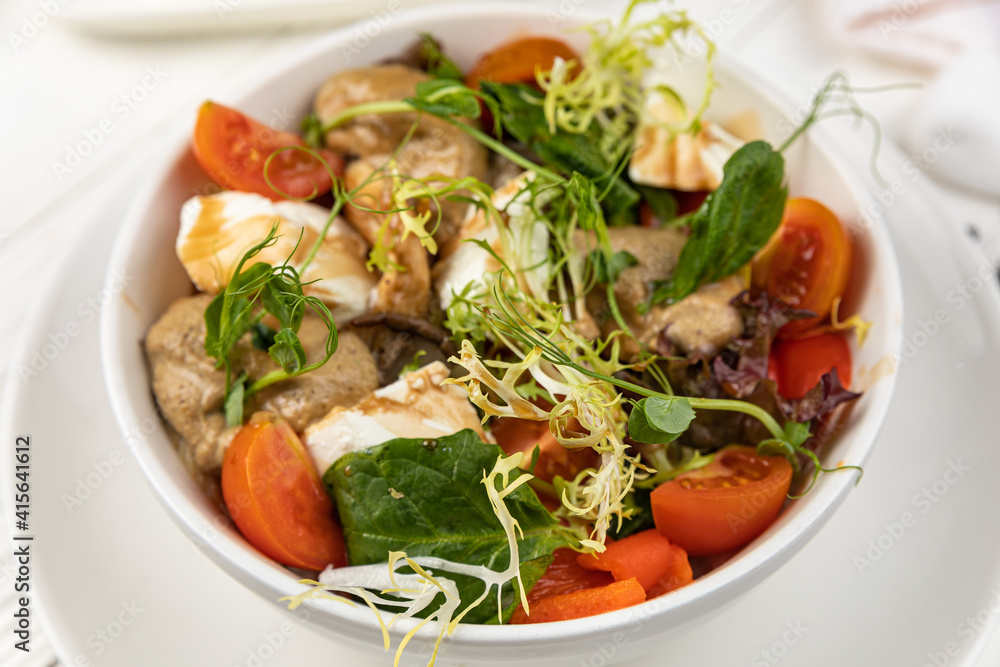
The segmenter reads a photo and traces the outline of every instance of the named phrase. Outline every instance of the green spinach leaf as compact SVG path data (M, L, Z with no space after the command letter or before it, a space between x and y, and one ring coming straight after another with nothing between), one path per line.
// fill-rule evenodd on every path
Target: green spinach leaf
M733 274L749 261L767 242L780 224L787 196L787 189L784 185L784 158L764 141L754 141L743 146L734 153L725 165L723 181L718 189L711 193L691 219L691 235L681 252L677 267L672 278L656 286L652 299L654 303L680 300L703 285Z
M385 562L389 551L404 551L410 556L432 556L500 571L510 564L506 535L491 506L482 480L485 473L491 470L502 452L498 446L484 443L473 430L464 430L454 435L431 440L402 438L341 457L324 475L324 484L337 503L351 563L357 565ZM504 500L524 535L519 545L523 584L530 589L544 572L555 549L575 542L546 509L529 487L520 486ZM476 599L484 590L482 581L449 573L458 586L464 605ZM465 618L472 623L497 622L497 600L493 594ZM509 583L502 591L503 617L507 620L520 601Z

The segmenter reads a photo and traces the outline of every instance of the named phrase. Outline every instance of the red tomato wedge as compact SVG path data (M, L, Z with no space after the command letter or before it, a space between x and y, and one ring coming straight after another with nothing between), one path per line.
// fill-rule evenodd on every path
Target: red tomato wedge
M497 442L507 455L522 451L525 456L522 467L527 468L530 464L532 453L536 445L539 447L539 454L534 473L539 479L550 482L556 475L572 480L583 469L596 465L599 461L596 453L592 448L568 450L557 442L552 434L548 423L514 418L499 418L494 421L490 429Z
M575 59L579 68L579 59L575 52L563 41L548 37L526 37L503 44L481 57L475 66L466 77L465 82L468 87L478 90L481 79L501 83L532 83L536 81L536 70L545 71L551 69L556 58L559 57L567 61Z
M712 555L744 546L767 529L775 520L782 507L792 479L792 466L782 457L762 457L751 446L731 446L716 452L714 461L705 467L680 476L657 487L650 496L656 529L671 542L683 548L692 556Z
M276 130L254 120L236 110L208 101L201 106L195 126L192 148L196 161L210 178L220 186L237 191L256 193L277 201L290 197L303 198L325 193L332 188L332 179L327 169L317 158L302 150L284 150L275 155L267 169L267 174L271 182L280 192L274 190L265 179L265 163L274 152L290 146L306 147L305 142L297 134ZM316 151L337 175L342 174L344 162L340 156L324 149Z
M767 244L754 259L752 267L754 284L793 308L811 310L817 317L790 322L781 328L779 336L799 335L815 326L829 316L834 300L843 295L848 285L852 269L853 253L852 244L845 228L831 211L820 203L810 199L788 199L780 226Z
M629 607L645 601L646 595L644 589L635 578L623 581L619 581L597 588L584 589L545 598L530 606L530 615L526 614L522 608L517 609L511 619L511 624L520 624L553 622L593 616Z
M648 597L654 597L650 593L654 591L660 594L673 590L693 581L692 570L685 551L680 547L674 545L654 528L634 534L619 541L606 543L606 551L600 554L582 554L577 557L578 564L585 568L610 572L617 582L635 578L646 592Z
M804 338L780 340L774 342L769 360L769 376L777 382L778 391L784 398L799 399L806 395L820 380L822 376L835 368L842 385L846 388L850 387L852 376L852 359L849 345L845 336L837 333L824 333Z
M241 533L253 546L267 556L285 565L312 570L323 570L329 563L339 568L348 564L342 532L334 514L334 508L323 487L313 464L297 435L284 420L270 413L259 412L237 434L226 452L222 472L222 492L228 509Z

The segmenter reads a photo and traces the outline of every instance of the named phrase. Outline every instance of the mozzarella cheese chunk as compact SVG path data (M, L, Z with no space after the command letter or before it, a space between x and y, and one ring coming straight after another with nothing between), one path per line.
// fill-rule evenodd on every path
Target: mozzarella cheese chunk
M318 470L322 475L340 457L350 452L381 444L395 438L434 438L453 434L468 428L485 437L478 415L462 387L441 384L450 375L447 366L441 362L434 362L407 374L397 381L377 390L351 408L335 407L323 419L307 427L303 440Z
M448 309L456 295L477 295L490 287L489 276L501 268L496 258L478 244L464 242L473 239L485 242L513 269L517 271L527 290L534 295L545 294L551 271L548 261L549 230L534 214L528 185L534 177L533 172L523 172L493 193L492 203L496 210L506 214L507 220L505 229L501 230L494 221L489 221L482 209L472 209L468 218L464 222L455 241L442 249L441 258L434 268L434 285L443 309ZM508 235L508 246L513 249L515 257L506 257L500 237L501 232Z
M685 191L715 190L722 182L724 164L745 143L711 121L702 121L701 128L695 136L685 132L672 133L665 125L676 124L684 120L676 106L659 93L647 97L642 125L637 136L636 147L629 166L629 176L636 183L662 188L668 188Z
M192 281L201 292L217 293L227 284L246 251L264 239L275 223L279 224L277 241L252 259L278 266L291 256L291 266L301 267L327 222L329 210L308 202L288 201L274 202L258 194L227 191L208 196L196 196L186 202L181 209L181 223L176 245L177 255ZM343 321L358 316L367 310L377 279L365 266L368 247L363 238L339 216L333 222L314 259L301 277L306 294L316 296L329 306L336 320Z

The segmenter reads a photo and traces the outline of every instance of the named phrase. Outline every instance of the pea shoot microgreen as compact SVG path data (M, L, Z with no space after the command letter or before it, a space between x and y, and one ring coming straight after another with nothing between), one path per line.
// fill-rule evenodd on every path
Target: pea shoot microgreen
M243 410L246 399L274 383L308 373L324 365L336 351L338 343L337 328L328 307L316 297L304 295L299 273L287 260L277 267L263 262L248 263L263 250L275 244L279 227L276 222L267 237L249 249L238 263L228 284L210 303L204 314L206 329L205 352L216 361L216 367L225 370L226 380L224 406L227 425L237 426L243 423ZM279 368L251 381L244 371L233 380L233 368L237 355L237 343L247 334L255 330L268 315L279 324L266 351ZM307 307L323 320L328 330L323 357L310 364L297 334Z

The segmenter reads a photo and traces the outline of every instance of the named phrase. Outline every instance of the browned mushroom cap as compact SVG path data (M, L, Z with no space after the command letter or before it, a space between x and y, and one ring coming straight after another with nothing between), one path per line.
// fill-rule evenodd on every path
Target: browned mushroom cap
M152 388L161 413L182 439L181 454L194 471L214 476L220 470L224 453L237 429L227 427L223 413L225 375L205 353L205 311L213 296L205 293L176 300L149 330L144 343L152 377ZM349 332L342 332L337 351L325 365L308 374L272 385L249 400L248 411L267 410L282 415L297 432L322 417L333 407L352 405L377 387L375 364L367 348L359 337ZM234 375L245 370L252 381L278 368L267 353L252 346L248 337L237 344ZM328 328L318 317L307 312L298 333L309 361L321 358L325 349Z
M376 178L369 181L356 195L353 202L348 204L345 209L346 218L365 238L373 246L380 242L388 248L388 260L399 269L386 269L378 282L373 310L377 312L390 312L419 317L426 315L430 298L430 271L428 254L416 236L411 233L402 239L403 227L398 215L391 215L387 228L382 230L386 215L374 211L391 209L389 186L389 180ZM346 188L352 190L364 182L376 168L365 159L360 159L351 163L345 171L344 178Z
M424 114L409 140L395 156L399 173L418 178L425 178L439 175L447 178L486 177L488 151L473 138L444 120ZM400 100L414 95L417 84L429 78L424 72L399 64L388 64L341 71L330 77L317 94L314 109L321 121L326 122L351 107L368 102ZM326 145L337 152L367 160L376 169L386 163L407 136L416 120L416 113L361 115L328 132L325 138ZM467 210L467 205L456 202L443 202L441 223L433 234L441 246L452 238Z

